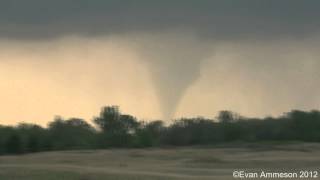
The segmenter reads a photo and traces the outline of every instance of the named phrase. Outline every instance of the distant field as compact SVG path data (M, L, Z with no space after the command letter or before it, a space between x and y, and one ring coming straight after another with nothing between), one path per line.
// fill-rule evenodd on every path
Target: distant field
M284 145L255 145L236 147L197 147L177 148L155 149L133 149L127 150L120 149L111 150L50 152L33 154L18 156L0 156L0 179L3 180L105 180L161 180L165 179L172 180L192 179L196 180L213 179L234 179L231 173L235 170L243 169L249 172L254 172L262 170L279 171L316 170L320 171L320 144L288 144Z

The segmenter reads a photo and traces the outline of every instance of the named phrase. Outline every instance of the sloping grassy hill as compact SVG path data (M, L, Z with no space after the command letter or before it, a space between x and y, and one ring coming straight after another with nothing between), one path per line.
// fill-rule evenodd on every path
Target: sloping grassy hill
M120 149L108 150L48 152L17 156L0 156L0 180L106 180L159 180L166 179L170 180L187 179L193 179L197 180L208 179L233 179L232 172L238 169L244 169L248 171L273 170L320 170L320 144L289 144L285 145L244 146L240 147L198 147L178 148L156 149L132 149L128 150Z

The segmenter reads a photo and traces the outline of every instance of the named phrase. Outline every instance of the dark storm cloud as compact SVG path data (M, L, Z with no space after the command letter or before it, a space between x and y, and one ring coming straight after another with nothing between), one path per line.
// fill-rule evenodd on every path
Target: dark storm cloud
M319 92L318 81L319 73L315 67L319 67L319 60L320 0L139 0L0 0L0 43L3 57L0 62L8 62L14 60L23 59L29 63L39 61L56 61L60 63L72 62L67 69L74 69L76 62L94 60L96 52L103 51L106 44L124 48L120 54L125 54L132 50L132 57L128 55L127 59L137 59L137 64L148 69L164 119L171 119L175 114L181 102L200 78L213 74L206 82L211 90L220 89L221 94L212 100L220 104L226 103L228 109L238 102L241 104L234 106L241 109L248 99L246 95L241 93L230 96L233 92L240 92L240 88L255 87L246 91L255 94L253 101L257 104L266 104L262 111L277 112L287 107L311 107L318 106L314 99ZM100 68L106 62L117 62L112 58L101 56L93 67ZM63 50L61 58L49 58L58 50ZM208 68L206 64L218 68L204 74L203 69ZM248 112L260 109L248 104ZM106 77L96 74L97 79L107 82ZM226 79L232 79L224 83L235 86L218 85ZM34 71L38 72L43 67L35 67ZM38 59L33 56L39 54L44 56ZM197 98L204 97L199 90ZM238 100L227 100L231 97L238 97ZM16 48L25 53L15 52ZM67 75L65 78L73 82ZM274 106L274 101L280 106ZM310 98L303 98L306 94ZM233 90L228 93L228 88ZM194 100L191 104L198 102ZM201 105L197 107L206 108ZM113 54L110 49L109 54Z
M205 37L210 37L217 39L259 38L270 37L276 38L280 37L304 37L319 32L320 28L320 22L318 18L320 15L320 1L314 0L240 0L242 1L228 0L212 1L206 0L163 0L165 1L144 0L137 1L101 0L0 0L0 36L12 38L36 38L62 36L72 34L91 36L114 33L145 32L157 30L165 30L174 28L191 30Z

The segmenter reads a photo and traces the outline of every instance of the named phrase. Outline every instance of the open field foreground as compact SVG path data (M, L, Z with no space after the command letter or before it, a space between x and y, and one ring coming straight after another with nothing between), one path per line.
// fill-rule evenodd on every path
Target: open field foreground
M16 156L0 156L0 180L105 180L158 180L166 179L170 180L187 179L193 179L197 180L208 179L233 179L232 174L234 170L244 170L247 172L259 172L262 170L266 171L297 172L301 170L320 170L320 144L291 144L287 145L255 145L236 147L197 147L177 148L155 149L135 149L125 150L121 149L111 150L50 152Z

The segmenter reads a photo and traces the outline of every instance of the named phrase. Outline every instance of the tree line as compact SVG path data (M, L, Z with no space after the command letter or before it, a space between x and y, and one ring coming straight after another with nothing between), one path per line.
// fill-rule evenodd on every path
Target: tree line
M201 117L193 118L183 118L175 120L167 126L162 120L147 122L139 121L134 117L130 115L121 113L118 106L103 107L99 115L93 119L94 126L79 118L64 119L61 117L57 117L44 128L35 124L22 123L15 126L0 126L0 154L20 154L44 151L86 149L123 148L137 148L167 146L213 145L221 143L238 142L253 142L276 141L282 142L289 141L320 142L320 111L315 110L311 111L306 111L294 110L278 117L250 118L244 117L230 111L220 111L217 117L213 119L209 119Z

